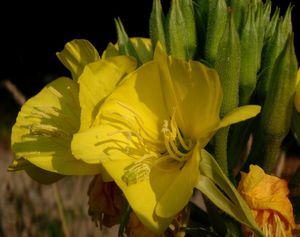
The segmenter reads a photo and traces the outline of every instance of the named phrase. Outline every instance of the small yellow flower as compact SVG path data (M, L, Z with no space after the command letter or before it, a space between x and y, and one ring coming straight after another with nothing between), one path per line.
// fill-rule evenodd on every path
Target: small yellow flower
M30 173L34 172L33 176L38 179L44 176L49 177L42 182L52 182L63 176L58 176L52 173L57 173L65 175L77 175L96 174L100 172L102 166L88 164L77 159L72 155L70 146L73 135L77 132L90 126L94 118L94 108L99 107L120 81L127 73L134 70L136 66L135 60L126 56L106 57L106 59L101 59L93 45L86 40L74 40L66 44L65 48L60 52L57 55L60 60L71 72L73 79L65 77L60 77L47 85L35 96L29 99L22 107L18 115L17 120L12 129L12 148L16 155L16 159L10 167L11 171L23 169Z
M289 191L288 186L286 181L277 177L265 174L263 170L259 166L251 165L249 173L242 173L241 181L238 186L238 190L251 209L256 221L267 237L292 237L292 230L295 226L292 205L288 198ZM248 232L251 237L252 233Z

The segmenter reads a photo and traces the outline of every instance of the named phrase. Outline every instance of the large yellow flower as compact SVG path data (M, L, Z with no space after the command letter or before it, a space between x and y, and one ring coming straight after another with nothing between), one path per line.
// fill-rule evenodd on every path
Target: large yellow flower
M218 117L222 98L222 93L217 72L196 61L186 62L167 55L158 44L154 56L154 60L145 64L135 71L128 75L107 99L101 107L91 128L75 134L72 143L72 151L74 156L90 164L102 164L105 169L123 191L132 208L144 225L156 233L161 233L169 225L173 218L188 202L199 177L199 164L201 150L209 141L218 128L255 116L260 110L260 106L247 106L239 108L226 116L222 120Z
M102 166L88 164L77 159L71 153L70 146L73 134L90 126L94 118L95 111L112 91L124 76L126 74L135 69L136 64L134 59L126 56L109 57L108 54L105 59L101 59L96 49L86 40L74 40L66 44L65 49L57 54L61 62L69 69L72 74L73 80L66 77L60 77L47 85L35 96L30 99L23 105L16 122L12 130L12 148L16 155L16 159L9 169L13 171L23 169L27 171L33 178L46 183L52 182L62 177L54 173L65 175L76 175L95 174L100 172ZM85 100L79 99L83 97Z
M289 191L288 188L287 181L281 179L277 177L265 174L263 170L258 166L251 165L249 173L243 173L238 188L238 190L252 210L255 217L256 221L267 237L292 237L292 230L295 226L292 205L288 198Z

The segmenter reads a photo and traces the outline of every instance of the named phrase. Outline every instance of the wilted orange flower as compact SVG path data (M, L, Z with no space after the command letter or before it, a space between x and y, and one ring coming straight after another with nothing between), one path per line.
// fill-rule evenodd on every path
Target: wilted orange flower
M96 175L90 184L88 192L89 198L89 210L88 212L92 219L98 227L98 223L102 228L102 225L108 227L118 224L123 211L126 206L126 200L124 197L122 192L114 182L104 182L101 175Z
M188 207L185 207L182 211L177 214L174 218L168 229L163 233L159 235L155 234L144 226L135 213L133 211L130 215L128 223L126 227L126 233L128 237L181 237L185 237L185 232L181 230L182 227L186 227L189 219L190 211Z
M129 219L128 225L126 227L126 233L128 237L165 237L164 233L159 235L155 234L145 227L140 220L139 220L134 212L131 212Z
M255 217L256 221L267 237L292 237L292 230L295 226L292 204L288 198L289 191L287 181L274 176L268 175L258 166L251 164L249 173L242 172L241 176L241 180L238 186L238 190L245 200L251 209ZM253 236L253 233L248 230L249 236Z

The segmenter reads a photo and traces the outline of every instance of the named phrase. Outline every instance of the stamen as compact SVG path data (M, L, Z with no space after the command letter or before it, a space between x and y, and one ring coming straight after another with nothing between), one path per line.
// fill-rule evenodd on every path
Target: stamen
M163 120L163 125L161 130L164 136L164 138L165 146L170 157L178 161L183 162L187 160L192 152L192 145L188 146L184 141L177 126L175 121L171 118L171 130L169 129L169 125L167 120ZM178 144L177 146L176 141L178 141L180 146L181 146L188 152L183 152L178 149Z
M192 144L190 140L189 139L189 144L186 144L186 143L183 137L182 136L180 131L175 120L175 114L176 110L175 110L173 115L171 119L171 129L176 131L175 132L175 133L177 136L181 146L186 150L188 151L189 150L192 148Z
M274 214L275 224L276 222L275 226L276 224L276 235L274 236L286 237L286 233L284 225L280 218L277 214Z
M143 122L141 117L134 110L130 108L126 105L118 101L116 101L117 104L121 106L125 109L130 113L125 113L121 114L117 112L113 111L105 111L105 113L102 113L102 116L116 121L116 122L121 124L127 127L129 129L121 129L109 134L109 135L113 135L117 133L123 133L127 136L129 140L132 140L131 136L135 136L136 137L141 149L145 150L145 153L148 153L152 151L156 151L161 152L163 147L164 148L163 144L165 144L161 141L156 139L151 138L151 137L144 128ZM149 139L146 139L148 135ZM128 114L130 115L132 116L128 116Z

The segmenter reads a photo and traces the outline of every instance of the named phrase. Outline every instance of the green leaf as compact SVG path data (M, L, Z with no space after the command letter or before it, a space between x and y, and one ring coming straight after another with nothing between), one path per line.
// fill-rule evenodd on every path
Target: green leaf
M249 227L259 236L264 236L260 229L257 225L250 209L226 176L225 175L214 159L209 153L202 149L201 154L201 160L199 165L200 169L201 176L197 185L196 184L196 188L204 194L218 207L226 213L235 219L239 222Z

